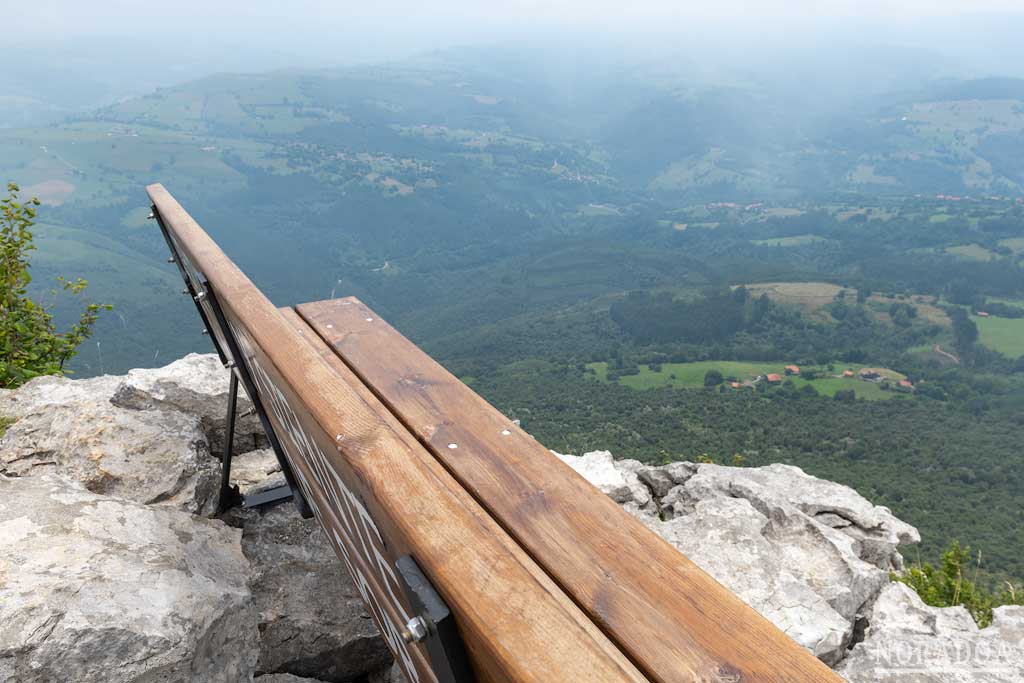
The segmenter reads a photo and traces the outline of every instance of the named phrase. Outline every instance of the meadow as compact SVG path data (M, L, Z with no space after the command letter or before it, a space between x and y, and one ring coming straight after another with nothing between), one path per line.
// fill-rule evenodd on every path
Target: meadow
M639 374L618 377L618 383L636 390L645 390L663 387L686 388L703 388L705 374L712 369L720 371L727 381L734 379L741 382L752 379L760 375L772 373L783 375L785 363L775 362L715 361L700 361L687 363L665 363L656 372L645 365L639 366ZM832 396L839 390L853 389L857 397L868 400L882 400L904 395L896 392L883 390L880 385L855 378L847 378L828 376L808 380L798 376L790 376L783 379L791 380L798 389L808 384L813 386L821 395ZM599 381L608 382L608 364L604 362L588 363ZM905 377L893 371L885 370L886 374L897 380ZM831 374L836 374L847 368L837 365ZM823 373L828 373L827 368L813 368ZM855 372L860 368L854 367Z
M1016 358L1024 355L1024 318L1013 319L993 316L987 317L972 316L971 317L978 329L980 343L985 346L1011 358Z

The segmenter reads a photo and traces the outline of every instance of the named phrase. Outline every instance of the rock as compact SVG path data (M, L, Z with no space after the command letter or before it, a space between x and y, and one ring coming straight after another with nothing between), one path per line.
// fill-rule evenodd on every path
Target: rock
M115 378L102 377L91 380L73 380L57 377L41 377L0 399L0 409L17 418L0 440L0 474L21 477L51 472L76 480L95 493L118 496L144 503L166 505L199 514L209 513L214 509L219 475L216 461L209 457L207 440L196 417L174 410L134 411L111 405L109 401Z
M156 408L172 408L198 417L211 444L212 452L219 457L223 450L230 375L215 354L196 354L192 353L164 367L149 369L132 369L116 386L111 399L114 405L135 410L148 410ZM265 447L269 445L257 415L242 416L252 406L243 388L240 386L237 407L238 415L235 428L234 453L241 453Z
M300 677L285 673L286 674L268 674L259 676L255 678L255 683L326 683L316 679Z
M397 663L392 665L392 666L378 674L379 678L371 677L368 683L407 683L407 680L401 670Z
M552 451L556 456L571 467L598 489L620 504L629 502L633 500L633 492L622 471L613 464L612 454L607 451L598 451L587 453L583 456L565 455Z
M641 510L654 513L657 509L650 489L640 480L639 473L646 468L640 461L626 459L615 462L615 467L622 475L630 492L627 502L631 507L635 507Z
M770 522L747 501L739 498L713 497L696 502L691 513L664 522L652 517L647 520L648 525L702 568L793 638L828 664L839 660L852 633L854 614L845 615L836 610L807 578L807 570L798 564L804 562L820 566L825 558L841 565L823 542L816 546L813 541L798 551L788 550L770 534Z
M236 682L249 680L256 663L256 615L246 583L248 566L240 546L240 533L219 522L94 494L65 479L50 474L24 478L0 478L0 683L48 683L73 680L77 683Z
M1016 631L1018 640L1024 637L1024 606L1016 605L1008 605L993 609L993 627L1010 631Z
M350 576L336 557L316 521L302 519L291 505L280 505L262 511L233 510L231 522L244 524L242 547L252 566L249 585L259 614L259 673L286 673L329 681L349 681L391 665L392 657L365 608Z
M78 380L55 376L42 376L32 380L15 390L0 390L0 414L12 418L17 419L30 412L54 406L74 405L87 400L105 400L112 396L122 378L115 376L103 376Z
M672 499L673 508L680 513L686 513L689 500L711 494L747 498L757 508L766 514L776 510L788 515L795 511L825 527L836 529L854 541L853 549L860 558L885 571L902 569L902 558L896 549L900 545L920 542L920 536L916 529L898 519L885 507L873 505L851 488L807 475L798 467L777 464L758 468L737 468L701 464L694 475L690 477Z
M736 468L678 462L664 467L639 467L632 461L611 463L621 478L609 473L605 452L567 460L582 474L622 503L625 508L826 663L835 664L841 660L861 618L879 591L888 583L888 569L903 566L897 546L918 540L917 530L895 518L887 509L875 506L847 487L814 478L794 467L776 465L760 468ZM624 491L632 473L654 499L650 507L640 509Z
M650 467L644 467L637 472L639 480L649 489L656 498L663 498L676 484L672 477L662 468Z
M287 484L280 465L273 450L268 448L233 456L231 466L231 482L238 485L240 493L245 496L251 495Z
M837 671L853 683L1018 683L1024 679L1024 626L1020 620L1024 615L1024 607L997 608L993 626L980 630L963 607L939 608L927 606L912 589L901 583L890 583L879 595L870 613L865 639L854 646Z

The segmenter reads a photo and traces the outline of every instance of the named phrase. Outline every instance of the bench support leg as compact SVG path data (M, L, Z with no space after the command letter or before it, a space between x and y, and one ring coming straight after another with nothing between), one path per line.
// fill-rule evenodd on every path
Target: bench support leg
M236 374L232 370L230 380L227 412L225 421L226 425L221 463L221 477L217 513L222 514L232 507L238 505L241 499L237 486L231 486L230 476L237 409L238 381Z
M226 425L222 458L221 478L217 510L217 514L222 514L233 507L240 505L247 509L254 509L291 499L293 495L291 487L287 484L246 496L241 495L237 485L232 485L230 478L235 427L237 416L237 401L239 382L236 374L232 369L230 381Z

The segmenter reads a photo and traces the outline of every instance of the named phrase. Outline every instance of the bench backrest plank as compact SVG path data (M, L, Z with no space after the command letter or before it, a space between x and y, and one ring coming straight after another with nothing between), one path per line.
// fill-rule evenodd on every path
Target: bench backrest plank
M244 358L230 359L249 368L300 486L341 559L345 561L384 636L411 683L434 680L424 648L403 642L400 632L411 612L394 575L394 561L410 552L453 611L479 681L528 683L552 680L644 683L647 679L383 405L311 334L301 332L298 319L282 315L226 256L162 186L153 184L146 189L163 223L169 228L196 286L207 280L242 348Z
M787 682L839 682L835 673L581 477L355 298L300 304L296 310L354 372L460 482L624 651L653 682L676 683L699 681Z

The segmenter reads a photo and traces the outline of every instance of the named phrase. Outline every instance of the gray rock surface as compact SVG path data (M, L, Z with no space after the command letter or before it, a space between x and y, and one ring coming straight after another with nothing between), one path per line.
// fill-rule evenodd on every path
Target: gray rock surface
M916 530L895 518L887 509L875 506L849 488L809 476L797 468L779 465L760 468L736 468L678 462L665 467L645 467L634 461L613 461L607 452L593 452L580 457L560 456L582 475L638 516L644 523L825 662L833 665L843 658L856 626L876 594L889 582L888 569L902 566L897 546L919 540ZM637 484L644 489L641 495L634 493Z
M314 521L301 519L289 503L263 512L234 510L224 520L237 529L181 512L208 513L214 504L220 464L209 452L209 438L223 438L228 375L214 355L190 356L163 368L84 380L40 378L15 391L0 391L0 414L17 419L0 441L0 485L0 683L67 680L154 683L206 681L284 683L404 683L346 573ZM997 608L992 628L978 629L966 610L928 608L907 587L889 582L888 574L903 567L899 547L919 540L916 530L844 486L814 478L793 467L734 468L688 462L652 467L602 451L560 458L853 683L1005 683L1024 680L1024 607ZM276 458L257 435L256 417L241 426L232 478L246 494L283 482Z
M212 452L219 456L223 448L230 375L228 370L224 368L216 354L198 354L192 353L164 367L148 369L133 369L117 383L111 399L113 405L136 410L147 410L158 408L179 410L198 417L210 441ZM237 406L238 414L235 429L234 453L240 453L267 447L268 443L257 416L253 415L244 416L252 404L240 386Z
M54 474L22 478L0 477L0 683L48 683L73 680L77 683L236 682L248 680L256 663L256 614L247 585L248 566L240 546L240 533L221 524L172 510L96 495Z
M917 530L896 518L887 508L875 506L848 487L809 476L797 467L779 465L757 468L737 468L681 462L661 467L644 467L633 461L612 461L608 452L558 456L805 647L856 683L1003 683L1024 681L1024 654L1019 649L1024 638L1024 607L998 607L992 627L980 631L964 608L937 609L925 606L909 588L889 581L889 571L902 568L899 546L920 541ZM968 658L935 654L911 672L901 659L942 647L983 653ZM635 496L631 476L646 489L645 495ZM855 643L862 626L869 625L865 641ZM993 661L986 648L998 652Z
M283 504L262 512L235 510L231 522L244 524L242 547L251 564L249 584L259 616L260 645L257 671L261 673L287 673L329 681L349 681L390 666L392 658L369 615L349 575L333 552L316 521L301 519L291 504Z
M1024 607L1005 607L996 609L993 626L980 630L963 607L936 608L925 605L914 591L904 584L891 583L880 593L871 611L865 639L854 647L837 670L852 683L883 681L887 683L1019 683L1024 680Z
M237 484L242 495L250 495L283 485L286 481L277 458L272 449L267 448L237 455L232 458L231 471L231 479L233 483Z
M17 419L0 439L0 474L22 477L51 472L76 480L93 492L118 496L144 503L165 505L200 514L209 513L214 509L218 474L217 462L210 457L207 440L196 416L176 410L155 409L143 411L131 410L111 405L110 400L117 378L105 377L81 381L55 377L42 377L0 397L0 413Z

